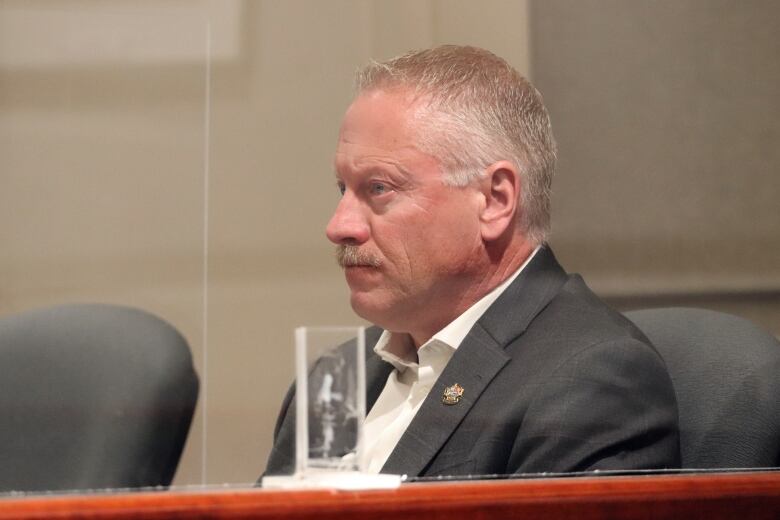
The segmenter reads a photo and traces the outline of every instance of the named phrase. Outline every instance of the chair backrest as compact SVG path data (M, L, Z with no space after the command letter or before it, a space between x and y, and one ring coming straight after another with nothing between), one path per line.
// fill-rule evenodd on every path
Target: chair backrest
M644 332L663 357L673 381L678 400L682 459L683 468L723 468L774 467L780 465L780 343L771 335L745 319L711 310L684 308L662 308L627 312L626 316Z
M0 319L0 491L75 490L169 485L173 477L188 433L197 399L199 385L187 342L173 327L156 317L140 310L112 305L74 304L24 312Z

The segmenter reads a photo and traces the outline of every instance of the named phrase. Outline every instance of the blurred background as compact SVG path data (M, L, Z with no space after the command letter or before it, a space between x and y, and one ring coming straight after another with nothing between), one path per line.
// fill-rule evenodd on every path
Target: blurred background
M0 0L0 315L64 302L110 302L138 306L162 316L182 331L191 344L202 386L199 406L175 484L252 483L263 470L280 401L293 378L293 328L300 325L360 325L349 307L347 290L323 231L337 198L331 164L340 117L350 101L354 70L369 60L442 43L472 44L493 50L529 77L545 96L561 152L554 188L552 245L567 270L582 273L596 291L619 309L677 305L713 308L744 316L780 335L780 65L780 3L769 0L682 0L671 2L628 2L620 0L404 1L315 0Z

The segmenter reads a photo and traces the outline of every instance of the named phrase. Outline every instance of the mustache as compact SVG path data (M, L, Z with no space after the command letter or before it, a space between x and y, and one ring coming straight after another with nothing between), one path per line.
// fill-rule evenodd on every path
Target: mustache
M362 250L357 246L345 245L339 245L336 249L336 259L338 264L343 268L351 266L361 266L380 267L381 261L377 256L369 252Z

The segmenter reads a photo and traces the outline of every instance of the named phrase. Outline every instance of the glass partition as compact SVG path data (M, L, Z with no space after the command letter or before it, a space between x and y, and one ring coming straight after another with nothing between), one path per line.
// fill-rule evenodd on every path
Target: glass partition
M0 255L0 318L61 304L104 303L135 307L157 315L178 329L188 341L203 390L206 386L205 347L205 261L208 171L210 51L209 22L203 3L111 1L34 1L0 1ZM204 431L201 406L194 420L176 483L201 483L203 476ZM53 384L41 373L40 385ZM51 410L66 415L68 410Z

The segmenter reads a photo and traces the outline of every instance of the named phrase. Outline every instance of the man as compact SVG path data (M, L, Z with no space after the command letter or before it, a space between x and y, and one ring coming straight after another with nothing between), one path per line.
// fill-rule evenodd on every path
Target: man
M679 466L676 401L662 359L632 324L598 300L578 276L567 276L545 243L549 227L550 186L555 162L555 146L546 109L534 87L503 60L486 51L470 47L444 46L369 65L358 77L358 93L343 119L335 159L336 180L342 197L327 228L351 291L351 305L357 314L384 329L367 359L366 447L369 471L419 476L666 468ZM294 419L289 394L283 406L266 474L290 473L293 469Z

